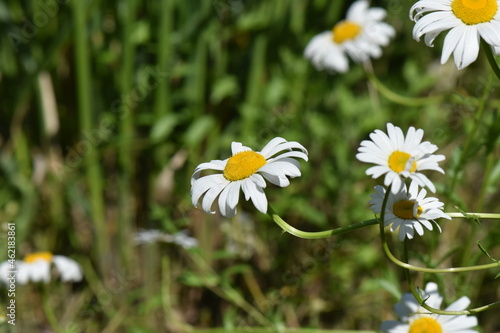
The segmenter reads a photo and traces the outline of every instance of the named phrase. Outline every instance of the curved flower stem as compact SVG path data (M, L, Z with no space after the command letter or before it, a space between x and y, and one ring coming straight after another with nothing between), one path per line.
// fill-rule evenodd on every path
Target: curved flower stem
M420 292L415 288L411 276L409 269L405 269L405 275L411 291L413 295L419 304L424 308L432 313L443 315L469 315L484 311L500 306L500 301L495 302L487 305L466 310L458 311L450 311L438 309L432 307L426 304L426 299L423 299ZM408 263L408 242L405 238L404 245L404 260Z
M383 240L383 248L385 253L390 260L397 265L405 269L422 272L429 273L442 273L465 272L500 267L500 262L496 262L489 264L485 264L481 265L460 267L440 268L432 268L415 266L407 263L396 258L392 253L389 248L384 235ZM382 230L383 233L383 227Z
M368 78L381 94L389 100L396 103L407 106L418 106L428 104L434 104L440 102L443 98L443 96L436 96L419 98L415 97L409 97L400 95L396 93L386 86L371 72L365 71Z
M483 51L484 49L488 61L493 71L494 72L498 79L500 79L500 69L495 59L490 46L485 41L481 39L481 46L483 47Z
M298 229L290 225L286 222L270 207L269 208L268 215L273 219L275 223L279 225L284 231L289 233L297 237L305 239L316 239L325 238L337 235L358 229L368 226L377 224L379 219L373 219L364 221L335 229L317 232L306 232Z

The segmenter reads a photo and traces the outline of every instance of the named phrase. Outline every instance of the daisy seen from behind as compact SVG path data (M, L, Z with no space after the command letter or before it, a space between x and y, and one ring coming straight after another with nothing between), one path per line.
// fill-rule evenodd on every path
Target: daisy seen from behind
M50 252L38 252L29 254L22 260L16 260L14 268L9 261L2 262L0 265L0 279L5 283L9 284L9 277L12 271L16 271L16 283L22 284L26 284L31 281L34 282L43 282L48 283L51 279L51 266L54 265L60 277L63 282L77 282L82 280L83 275L81 266L74 260L65 256L59 255L54 255Z
M402 296L401 302L395 305L395 311L401 320L397 321L384 321L381 326L381 330L385 333L427 333L431 332L440 333L477 333L479 331L472 329L478 325L477 318L473 316L459 315L440 315L431 313L420 305L411 293L407 293ZM433 308L440 309L443 300L442 296L438 293L437 285L430 281L426 286L423 298L426 304ZM445 309L447 311L460 311L464 310L469 306L470 302L469 297L463 296Z
M242 190L247 201L251 199L255 207L262 213L267 213L267 199L263 189L266 187L265 179L272 183L281 187L286 187L291 183L287 177L293 178L301 175L299 163L296 158L308 161L307 150L297 142L289 142L282 138L278 137L273 139L259 152L254 151L238 142L233 142L231 146L232 150L232 156L224 160L214 160L198 165L191 178L191 194L193 206L197 205L203 195L202 208L207 213L215 213L211 207L218 196L219 211L223 216L230 217L236 215L236 206L239 200L240 190ZM214 170L218 173L201 176L201 172L206 170Z
M390 192L387 201L384 217L384 226L390 226L391 233L395 231L399 228L398 240L402 241L406 238L413 239L415 231L422 237L424 231L423 227L433 231L433 224L437 226L438 231L441 232L441 228L434 220L440 218L452 219L442 211L444 204L434 197L426 197L427 191L423 188L419 190L417 183L413 180L407 190L406 184L402 183L397 193ZM368 203L375 214L381 214L383 202L386 192L385 187L378 185L375 188L375 193L371 195L372 200Z
M381 8L369 8L369 3L365 0L360 0L353 3L348 10L345 20L336 24L331 31L326 31L315 36L308 44L304 52L304 56L311 60L316 69L321 70L325 69L334 72L339 72L344 73L348 71L349 67L347 54L355 63L365 63L371 58L378 58L382 55L382 51L381 47L389 44L390 40L395 34L395 29L388 24L382 21L386 15L386 11Z
M433 192L435 192L435 187L431 181L423 174L419 171L428 170L433 170L438 171L444 174L443 169L438 166L438 162L442 161L446 158L442 155L436 155L432 154L439 148L427 141L422 142L424 131L421 129L416 130L414 127L410 127L405 137L401 129L388 122L387 127L388 135L380 130L376 130L370 134L371 140L365 140L361 142L356 158L363 162L377 164L366 171L366 175L370 175L375 179L385 174L384 184L388 186L392 184L392 192L398 191L401 186L401 177L409 178L422 187L426 186Z
M450 30L444 40L441 64L445 63L453 53L455 63L458 69L464 69L478 58L479 44L481 38L492 47L496 55L500 54L500 19L500 0L420 0L410 8L410 18L416 22L413 31L413 38L419 42L421 37L425 35L424 40L427 45L432 47L435 38L443 31Z

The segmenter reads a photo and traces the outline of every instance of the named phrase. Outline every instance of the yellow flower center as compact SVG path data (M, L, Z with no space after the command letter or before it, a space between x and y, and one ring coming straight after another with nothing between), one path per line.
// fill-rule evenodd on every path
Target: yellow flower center
M42 261L51 262L53 257L52 253L48 252L38 252L34 253L26 255L24 261L27 263L33 263L37 261Z
M406 165L408 161L411 157L411 155L407 153L399 151L394 151L389 157L388 161L390 169L398 173L399 173L405 170ZM416 164L415 160L412 164L410 171L412 173L416 171Z
M235 154L228 161L224 169L223 173L225 178L230 181L236 181L244 179L249 177L257 172L260 168L266 164L266 159L261 154L251 151L246 151Z
M414 204L415 206L416 201L407 200L403 200L398 202L393 205L393 214L402 219L412 219L417 218L422 214L423 210L421 206L417 206L417 213L415 217L413 211Z
M456 17L462 20L465 24L469 25L473 25L477 24L491 21L497 13L498 7L496 0L453 0L451 4L452 11Z
M442 333L443 331L441 326L435 319L428 317L423 317L416 320L411 324L409 329L409 333Z
M340 44L347 40L353 39L358 36L362 29L359 25L353 22L345 20L338 23L332 28L333 34L333 41L338 44Z

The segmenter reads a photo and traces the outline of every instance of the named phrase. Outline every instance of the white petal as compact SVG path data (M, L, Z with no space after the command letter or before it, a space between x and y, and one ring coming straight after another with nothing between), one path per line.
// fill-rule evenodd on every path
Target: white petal
M71 259L64 256L59 255L55 255L52 259L60 274L62 282L66 282L71 281L76 282L81 281L83 277L83 271L80 265L75 261Z

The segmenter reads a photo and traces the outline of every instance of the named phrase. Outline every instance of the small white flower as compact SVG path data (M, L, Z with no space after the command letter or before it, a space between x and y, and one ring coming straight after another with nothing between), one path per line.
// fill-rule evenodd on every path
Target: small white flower
M19 284L26 284L30 281L35 282L43 282L48 283L51 278L51 264L53 263L58 272L63 282L73 281L74 282L81 281L83 277L82 268L76 261L67 257L60 255L54 255L49 252L36 252L26 256L24 260L16 260L15 264L15 268L11 267L11 263L7 261L0 263L0 280L8 284L12 275L15 274L15 281Z
M410 8L410 18L416 23L413 29L413 36L418 42L424 34L426 45L433 47L433 40L443 31L450 30L444 39L443 52L441 58L441 64L445 63L453 52L456 67L461 69L469 65L476 60L478 55L480 38L492 46L494 51L498 56L500 49L500 21L499 0L420 0Z
M377 58L382 55L382 51L381 46L386 46L395 34L394 28L388 24L382 21L386 15L386 11L381 8L369 8L368 1L360 0L353 3L346 14L346 19L336 24L331 31L326 31L315 36L308 44L303 55L312 61L315 67L319 70L327 69L333 72L345 72L349 69L348 60L346 54L350 56L355 63L363 63L368 61L370 57Z
M479 331L472 329L478 325L477 318L473 316L459 315L440 315L431 313L419 304L411 293L407 293L403 295L401 302L395 305L395 310L401 321L384 321L381 326L381 330L385 333L425 333L429 332L450 333L477 333ZM437 285L430 281L426 286L423 298L426 304L433 308L440 309L443 299L437 290ZM453 303L444 310L449 311L460 311L464 310L469 306L470 302L469 298L464 296Z
M384 219L384 225L389 226L392 233L399 228L399 240L402 241L406 238L412 239L415 231L421 236L424 232L423 226L429 230L433 230L433 222L441 233L441 229L434 219L441 218L452 219L442 211L444 204L434 197L426 197L427 191L422 188L419 193L417 182L412 181L408 190L405 184L402 183L397 193L390 192L387 201ZM386 190L383 186L377 185L375 188L375 193L371 195L372 200L369 203L374 213L379 214L382 210L382 206Z
M290 182L287 176L292 178L300 176L300 163L293 158L300 158L307 161L307 150L297 142L288 142L284 139L279 137L271 140L260 152L256 152L238 142L232 142L232 157L225 160L213 160L207 163L200 164L195 170L191 179L191 193L193 206L197 206L198 202L203 195L202 206L203 210L208 213L215 213L211 207L218 195L218 203L221 214L229 218L236 214L236 206L239 200L240 189L242 190L247 201L251 199L256 208L263 213L267 213L267 199L263 189L267 186L264 178L272 183L281 187L289 186ZM220 173L200 177L201 172L205 170L216 170Z
M149 244L159 242L174 243L186 249L192 248L198 246L198 242L196 238L190 237L187 230L183 230L172 235L163 232L159 230L153 229L147 230L141 230L135 234L134 239L135 244Z
M377 178L385 174L384 184L388 186L392 184L392 190L397 192L400 187L402 182L400 177L410 178L418 183L422 187L426 186L433 192L435 192L435 187L431 181L419 171L426 170L435 170L444 174L444 171L438 166L438 162L442 161L446 158L442 155L432 155L439 148L427 141L421 142L424 133L422 129L415 130L415 127L410 127L405 138L403 133L400 128L388 123L387 126L388 135L380 130L375 130L375 132L370 134L371 141L367 140L362 141L358 150L357 159L363 162L377 164L366 171L366 175L372 175L373 178Z

